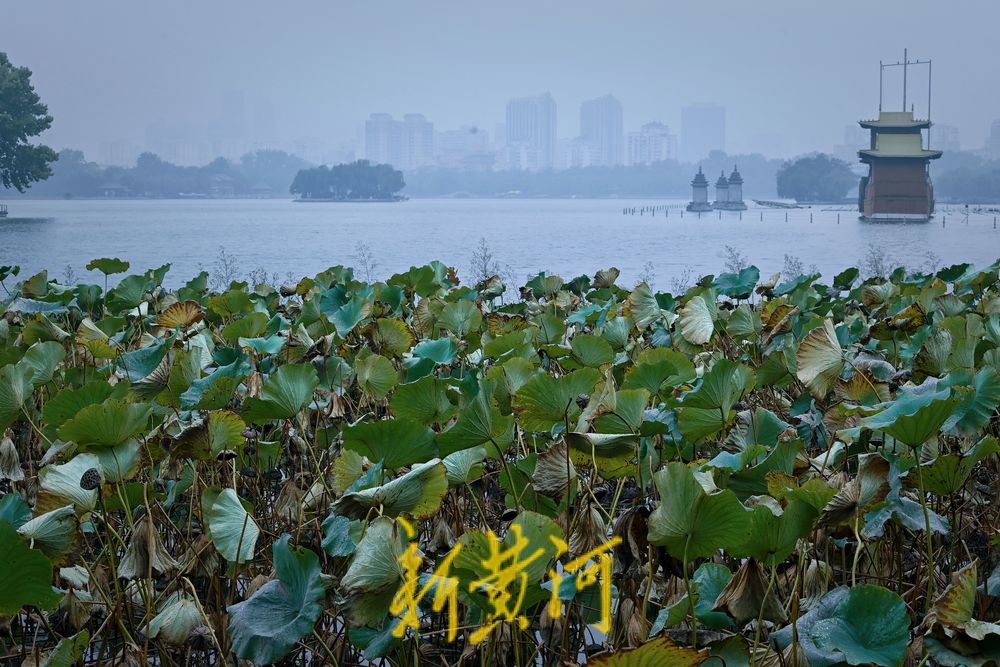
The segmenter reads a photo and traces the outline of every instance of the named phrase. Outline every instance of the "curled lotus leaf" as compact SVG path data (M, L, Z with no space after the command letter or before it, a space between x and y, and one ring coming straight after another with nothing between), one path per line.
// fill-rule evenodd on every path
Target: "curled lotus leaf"
M809 332L800 344L796 355L798 379L808 386L814 397L823 398L833 386L843 369L845 364L843 353L832 321L827 319L818 327Z
M383 485L345 493L333 503L333 512L350 518L361 519L365 518L371 509L381 507L384 515L394 517L404 513L412 515L417 518L423 518L432 515L440 506L442 500L448 489L447 471L440 459L435 459L416 465L407 473Z

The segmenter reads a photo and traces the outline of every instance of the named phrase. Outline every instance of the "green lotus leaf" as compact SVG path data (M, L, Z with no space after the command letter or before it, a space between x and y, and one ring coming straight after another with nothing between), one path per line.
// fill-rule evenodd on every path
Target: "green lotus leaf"
M309 549L288 546L290 536L285 534L271 547L276 578L267 582L248 599L228 607L230 621L228 630L236 656L257 664L270 664L280 661L313 627L323 611L323 599L331 580L322 573L318 556Z
M453 488L470 484L480 478L483 472L482 463L488 453L485 447L473 447L451 453L441 460L445 467L449 486Z
M438 364L450 364L458 353L458 347L452 338L448 337L438 338L438 339L422 341L413 347L412 354L416 357L423 359L429 359Z
M979 432L993 417L1000 402L1000 369L989 367L984 367L976 374L973 389L966 394L961 399L953 414L943 424L942 429L946 432L964 435L973 435Z
M738 273L722 273L713 281L713 287L720 293L732 298L741 299L748 298L753 292L753 290L760 278L760 272L756 266L750 266L740 270Z
M402 566L399 560L405 549L403 530L390 518L383 516L375 519L367 528L340 583L348 602L346 607L348 615L356 625L375 625L385 618L391 601L403 577Z
M370 316L373 308L373 299L361 294L356 294L329 316L330 320L334 325L339 336L344 339L359 324Z
M279 419L291 419L311 401L314 389L318 386L319 382L315 368L310 364L282 365L264 383L260 398L249 397L244 403L243 414L247 421L258 423Z
M608 479L614 479L635 474L639 442L639 437L631 433L586 433L570 432L565 435L570 448L570 458L575 465L582 467L595 467L601 476Z
M266 330L269 319L266 313L254 311L234 320L221 329L219 334L222 339L230 343L237 342L241 339L253 339L262 335ZM244 347L242 343L239 344Z
M53 314L63 314L69 311L63 303L40 301L33 299L21 297L17 297L5 306L5 312L18 313L25 315L31 315L44 313Z
M653 480L661 500L649 518L649 542L665 547L672 557L689 560L711 557L720 548L733 549L745 544L750 527L751 513L739 501L735 494L728 490L710 494L705 491L688 466L678 462L669 462L666 467L655 474Z
M75 442L81 446L110 447L120 445L135 437L146 428L152 409L150 405L143 403L131 403L121 399L108 399L102 403L88 406L82 409L59 429L59 437L65 440Z
M459 413L458 420L438 437L439 452L445 456L461 450L497 442L511 429L514 420L510 417L501 415L499 409L494 405L493 396L496 384L491 380L485 380L480 383L479 392Z
M250 313L253 309L253 303L247 293L238 289L230 289L220 294L211 296L207 300L209 309L221 317L225 318L229 318L246 313Z
M93 380L79 389L67 388L61 390L45 403L42 413L43 422L52 428L57 429L75 416L85 407L102 403L113 396L121 397L127 389L127 383L123 383L113 386L102 380Z
M954 397L945 397L920 405L911 413L893 406L860 421L862 427L884 432L902 443L911 447L919 447L936 434L941 427L955 411L958 400Z
M98 466L101 472L104 482L111 483L122 482L134 476L141 460L142 446L138 440L130 440L117 446L95 448L90 451L98 458Z
M851 665L862 665L873 664L885 667L899 667L904 663L909 639L909 620L904 602L898 595L880 586L865 584L851 589L832 611L832 616L816 622L808 631L809 636L819 650L830 653Z
M574 424L582 411L576 400L582 395L589 397L601 376L597 369L585 368L570 373L559 378L555 378L546 373L539 372L521 387L514 396L512 404L520 425L527 431L548 432L557 424L569 423Z
M30 397L34 389L32 381L34 370L26 364L17 363L4 366L0 369L0 432L16 420L26 402Z
M170 450L175 457L204 460L217 458L225 452L239 452L245 444L243 433L246 426L243 420L232 412L218 410L209 412L200 424L188 429L172 442Z
M699 384L692 390L683 395L678 412L678 425L685 438L694 441L716 433L727 425L731 417L732 406L751 388L753 379L752 372L746 367L722 358L704 376Z
M20 494L14 493L6 493L0 500L0 522L5 522L17 528L30 520L32 515L30 506L26 503Z
M926 490L938 495L945 496L958 492L965 484L978 462L990 455L1000 453L1000 444L994 436L985 436L974 447L964 454L947 454L938 456L932 463L922 465L922 471L924 486ZM914 486L918 485L917 469L912 469L907 476L908 482Z
M442 310L438 320L441 326L450 331L460 338L467 336L471 332L476 331L481 325L483 319L482 312L474 302L463 300L446 304Z
M410 514L417 518L422 518L432 515L440 506L442 500L448 489L446 470L440 459L434 458L427 462L416 465L407 473L383 485L352 492L345 493L333 503L333 510L338 514L351 518L364 519L372 508L381 508L384 515L394 517L404 513Z
M822 325L811 330L801 342L796 355L798 379L808 386L812 394L817 398L823 398L833 386L834 382L838 379L845 365L844 356L832 321L826 318Z
M689 594L694 596L695 615L699 623L714 629L723 629L732 627L733 621L727 614L713 610L715 601L732 578L732 573L723 565L715 563L702 563L690 578L691 592L683 595L676 601L662 609L658 614L650 630L649 637L655 637L666 628L673 627L685 621L690 615L690 605Z
M626 373L622 389L643 388L653 395L669 395L674 388L695 379L696 371L687 356L679 352L664 348L656 348L640 352L635 364Z
M389 359L379 355L369 355L356 361L354 367L357 383L363 392L372 397L378 399L384 399L397 383L398 375L396 368Z
M768 496L757 497L757 504L753 506L749 531L746 542L738 551L768 566L780 564L793 552L799 539L808 537L820 512L804 501L792 497L785 508Z
M158 613L149 622L147 626L143 629L143 633L151 639L159 640L168 646L178 647L187 644L190 633L205 623L196 601L189 596L176 594L171 596L162 604Z
M5 522L0 522L0 562L3 566L0 570L0 614L11 615L18 613L23 606L28 605L47 610L53 608L63 596L52 589L52 564L40 550L32 549L20 538L14 528Z
M715 320L716 310L714 302L710 304L705 295L695 295L677 312L680 317L680 333L686 341L694 345L705 345L710 341L715 329Z
M84 657L90 641L90 636L87 630L82 630L76 634L59 640L53 650L47 654L42 662L38 663L38 667L69 667L77 664Z
M446 382L435 376L429 375L414 382L399 385L394 392L389 405L393 414L400 418L410 419L423 424L444 424L455 414L456 408L448 398Z
M332 513L327 516L322 525L323 535L322 547L331 557L347 557L353 554L358 542L353 535L355 526L360 527L364 525L359 521L352 521L345 517Z
M345 427L343 431L344 448L365 455L372 461L381 461L385 468L393 470L416 463L422 463L436 457L438 453L434 432L428 427L418 422L404 418L364 422Z
M600 337L587 334L578 334L571 339L570 343L575 359L584 366L598 368L612 362L614 357L614 352L610 344Z
M260 529L254 518L247 511L233 488L220 489L216 487L206 487L201 495L202 513L205 532L221 555L228 561L241 563L252 560L257 540L260 534Z
M90 261L85 268L89 271L97 270L106 275L111 275L126 272L130 267L130 263L117 258L98 258Z
M48 341L33 344L25 353L21 363L26 364L34 371L31 379L33 386L40 386L50 381L55 370L65 357L65 351L60 343Z

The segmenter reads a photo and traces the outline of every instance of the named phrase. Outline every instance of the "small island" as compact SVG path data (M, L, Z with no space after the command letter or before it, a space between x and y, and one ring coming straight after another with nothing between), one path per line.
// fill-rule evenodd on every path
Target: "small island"
M300 196L296 201L305 202L391 202L402 201L407 198L398 194L405 186L402 172L387 164L373 164L366 160L359 160L351 163L335 165L331 167L323 166L299 170L290 188L290 192Z

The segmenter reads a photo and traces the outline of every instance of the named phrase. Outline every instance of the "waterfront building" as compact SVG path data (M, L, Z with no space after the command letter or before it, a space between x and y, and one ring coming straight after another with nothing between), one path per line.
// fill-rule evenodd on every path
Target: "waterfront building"
M680 143L681 155L685 161L694 162L702 160L714 150L725 151L725 108L714 104L700 104L683 108L681 116L681 138Z
M868 174L862 177L859 188L859 210L866 221L927 221L934 212L934 194L929 172L929 161L941 157L942 151L924 148L922 131L931 127L930 120L915 119L913 111L881 111L877 120L859 120L860 127L870 131L870 146L858 152L859 160L868 167Z
M541 95L511 99L507 104L505 129L506 139L505 161L507 166L513 169L534 170L549 169L555 166L556 158L556 103L549 92Z
M703 173L700 166L698 171L691 183L692 189L692 201L687 205L686 210L694 212L704 212L712 210L712 206L708 200L708 182Z
M729 183L723 170L715 185L716 195L715 201L713 203L713 207L717 209L722 209L726 208L729 202Z
M650 122L642 126L638 132L629 133L627 143L627 154L626 165L646 165L664 161L678 159L677 148L677 136L671 133L667 125L657 122Z
M728 188L726 201L721 205L715 207L724 210L742 211L748 209L743 200L742 186L744 182L735 164L734 169L728 179Z
M580 110L580 140L591 144L596 159L593 164L603 166L610 166L622 164L624 157L624 146L622 114L622 104L613 96L609 94L599 98L582 102Z

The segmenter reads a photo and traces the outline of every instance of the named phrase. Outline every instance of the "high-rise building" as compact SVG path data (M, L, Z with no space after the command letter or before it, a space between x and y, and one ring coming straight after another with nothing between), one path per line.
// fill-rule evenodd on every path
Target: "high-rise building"
M628 136L626 165L646 165L667 160L674 160L678 159L677 150L677 136L670 133L670 128L665 124L658 122L651 122L642 126L638 132L631 132Z
M488 132L476 126L463 126L457 130L450 130L438 133L435 142L437 164L446 167L455 167L473 170L485 170L493 167L496 159L496 155L491 146Z
M595 150L597 158L596 164L606 166L622 164L624 157L624 142L622 118L622 104L613 96L609 94L601 97L583 102L580 111L580 139L591 144Z
M699 104L683 108L681 120L681 154L684 160L691 162L701 161L705 158L714 150L725 151L725 108L714 104Z
M432 164L434 151L434 125L421 114L406 114L401 122L396 120L388 113L372 113L365 124L365 156L370 162L389 164L398 169L409 170Z
M1000 160L1000 119L992 121L991 129L988 141L987 150L989 159L994 160Z
M508 167L516 169L537 170L552 168L555 164L556 150L556 103L549 92L536 96L511 99L507 104L506 115L506 163Z
M400 165L402 154L402 148L401 125L388 113L372 113L365 124L364 149L365 158L373 163L382 164L389 164L396 166Z
M935 149L950 152L956 152L961 150L959 132L958 128L952 125L935 123L933 129L929 130L929 142Z

